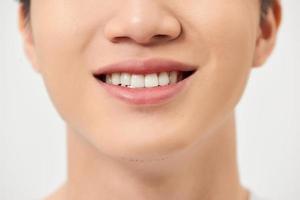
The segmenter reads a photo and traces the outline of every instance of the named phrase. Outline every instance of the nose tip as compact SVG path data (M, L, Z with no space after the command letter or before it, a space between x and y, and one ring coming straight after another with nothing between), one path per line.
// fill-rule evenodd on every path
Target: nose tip
M181 25L177 19L173 16L156 8L156 10L149 10L149 8L145 9L145 7L138 9L144 9L137 12L133 11L127 11L126 15L119 14L112 19L108 21L105 27L105 34L108 40L114 43L119 43L123 41L133 41L137 43L145 45L149 44L165 42L176 39L180 35L181 31Z

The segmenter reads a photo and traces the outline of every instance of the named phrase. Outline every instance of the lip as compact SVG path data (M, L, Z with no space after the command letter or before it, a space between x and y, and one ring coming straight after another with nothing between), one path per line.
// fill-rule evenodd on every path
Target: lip
M193 74L188 77L174 84L170 84L165 86L161 86L149 88L130 88L106 83L102 81L95 78L101 87L103 89L109 94L113 97L126 103L133 105L138 105L142 106L151 105L156 105L165 103L169 101L182 92L188 85L192 78ZM193 65L186 64L181 62L163 59L148 59L146 60L126 60L126 61L108 65L101 67L93 72L94 75L105 74L110 74L116 72L127 72L133 74L143 74L156 73L170 71L196 71L197 67Z
M92 72L94 75L105 74L110 74L116 72L127 72L133 74L146 74L163 72L168 71L193 71L197 69L198 68L194 65L188 64L181 62L172 60L156 58L152 58L152 59L141 60L137 59L131 59L121 62L119 62L107 65L100 67Z

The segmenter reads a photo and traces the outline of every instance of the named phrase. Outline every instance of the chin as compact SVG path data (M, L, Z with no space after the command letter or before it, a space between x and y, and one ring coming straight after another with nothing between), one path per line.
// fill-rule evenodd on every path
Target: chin
M187 137L189 135L184 132L176 132L169 130L164 129L160 129L161 134L156 134L160 132L158 132L152 129L147 130L143 129L142 135L140 131L135 131L131 129L131 131L110 132L111 134L106 136L106 142L98 142L97 145L102 152L108 156L113 157L117 159L134 160L158 160L165 159L185 149L192 144L192 139ZM120 134L124 137L115 137L115 135L120 135ZM163 133L161 130L165 130Z

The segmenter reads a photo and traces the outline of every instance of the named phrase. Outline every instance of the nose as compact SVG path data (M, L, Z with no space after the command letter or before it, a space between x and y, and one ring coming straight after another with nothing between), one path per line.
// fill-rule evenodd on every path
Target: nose
M181 33L181 25L179 21L172 14L167 11L163 5L161 5L154 0L128 0L126 5L121 5L120 12L116 13L112 18L107 21L104 28L105 35L107 39L114 43L118 43L123 41L127 41L129 40L139 44L146 45L165 42L176 39Z

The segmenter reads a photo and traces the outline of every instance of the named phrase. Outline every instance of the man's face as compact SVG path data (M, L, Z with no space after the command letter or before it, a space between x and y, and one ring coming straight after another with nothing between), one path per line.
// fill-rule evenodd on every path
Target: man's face
M184 148L201 139L218 126L232 113L241 96L247 81L250 70L253 64L257 38L259 30L260 9L259 0L187 0L183 1L175 0L84 0L33 0L31 8L31 23L34 45L34 64L41 74L54 105L69 127L88 141L105 154L116 156L135 157L145 158L149 156L165 155ZM180 94L167 103L156 106L137 106L123 102L113 97L104 90L93 76L92 71L102 66L133 58L166 58L192 64L197 67L197 71L191 76L191 80ZM169 35L173 40L161 38L155 42L145 39L162 33Z

